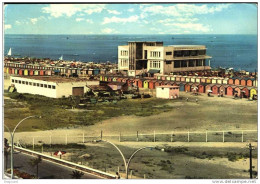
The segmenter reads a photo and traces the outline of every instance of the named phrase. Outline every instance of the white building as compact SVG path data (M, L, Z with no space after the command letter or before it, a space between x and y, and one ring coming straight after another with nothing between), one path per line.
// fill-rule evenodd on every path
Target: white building
M67 78L50 76L29 76L31 77L23 76L24 77L11 76L10 81L11 79L11 85L13 85L16 89L18 93L24 93L35 94L53 98L59 98L71 96L71 95L76 96L83 96L85 92L86 93L88 89L86 86L89 85L99 85L99 81L93 80L92 81L75 78Z
M212 57L206 55L206 47L203 45L175 45L163 46L163 42L139 42L131 41L126 45L122 46L118 46L118 69L122 71L127 71L129 76L133 76L148 72L148 73L152 73L169 74L173 72L201 71L207 70L211 67L206 65L206 60L210 63L209 59Z
M156 97L159 98L170 99L174 99L179 97L179 86L173 86L163 85L161 86L156 86Z

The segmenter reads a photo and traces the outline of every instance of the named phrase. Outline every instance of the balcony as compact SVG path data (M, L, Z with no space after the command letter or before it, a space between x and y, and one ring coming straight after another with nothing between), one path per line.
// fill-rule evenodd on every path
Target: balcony
M175 57L177 56L173 57L175 61L176 60L183 60L198 59L209 59L213 57L205 55L204 55L201 55L197 56L187 56Z

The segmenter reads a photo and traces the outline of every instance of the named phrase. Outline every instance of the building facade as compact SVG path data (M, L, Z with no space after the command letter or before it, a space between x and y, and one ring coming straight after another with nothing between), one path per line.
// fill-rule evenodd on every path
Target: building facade
M127 71L129 76L134 76L139 75L146 72L151 73L169 74L175 72L198 71L202 71L209 70L211 67L206 65L207 61L209 66L210 64L209 60L211 57L206 55L206 47L203 45L175 45L163 46L163 42L128 42L128 45L118 46L118 69L122 71Z
M158 98L171 99L175 99L179 97L179 86L173 86L163 85L161 86L156 86L156 97Z
M59 98L73 96L83 96L87 91L88 90L87 85L99 85L99 81L90 81L73 79L69 78L53 77L47 77L43 76L35 77L28 77L12 76L10 77L11 83L11 85L14 86L18 93L26 93L40 95L53 98Z

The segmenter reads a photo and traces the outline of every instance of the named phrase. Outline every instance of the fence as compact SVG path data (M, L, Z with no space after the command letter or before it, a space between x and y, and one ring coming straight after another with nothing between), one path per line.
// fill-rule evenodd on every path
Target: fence
M123 142L257 142L258 134L257 130L233 130L227 131L212 131L190 132L192 131L184 132L174 132L176 131L166 133L162 133L154 131L151 133L142 133L139 131L136 132L136 134L128 134L118 133L118 135L108 135L101 131L99 136L88 136L84 133L75 135L64 134L64 135L35 136L18 137L20 136L18 135L15 136L15 142L35 145L38 144L59 144L80 143L84 143L91 142L102 139L107 140Z

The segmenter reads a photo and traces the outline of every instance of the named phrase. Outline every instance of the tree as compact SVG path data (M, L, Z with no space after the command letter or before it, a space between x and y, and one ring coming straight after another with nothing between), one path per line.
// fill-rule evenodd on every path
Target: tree
M39 163L43 162L42 161L41 156L37 156L39 157L30 160L29 164L33 167L37 166L36 167L36 178L38 178L38 171Z
M74 179L79 179L85 174L83 172L76 170L74 170L72 174L70 174L73 180Z

